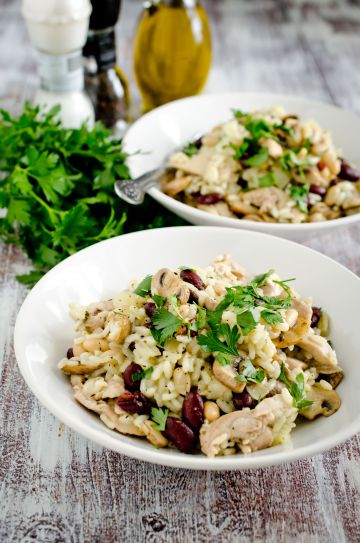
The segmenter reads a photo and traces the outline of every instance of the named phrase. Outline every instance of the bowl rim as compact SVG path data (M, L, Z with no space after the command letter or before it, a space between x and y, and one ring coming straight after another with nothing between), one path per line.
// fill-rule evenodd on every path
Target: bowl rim
M241 229L247 229L251 230L256 228L262 232L268 232L275 235L280 231L290 229L291 232L299 232L303 233L315 231L322 231L352 224L360 221L360 213L335 219L310 223L282 223L256 222L240 219L218 216L214 217L209 213L200 209L193 207L167 195L157 187L152 187L146 192L163 206L168 207L168 204L172 210L178 209L184 213L191 214L200 221L206 219L209 221L216 220L216 224L223 223L224 227L235 227ZM129 127L124 136L123 140L123 144L125 152L129 135L131 136L133 129L138 127L144 120L154 117L156 118L159 113L176 108L180 104L185 104L191 102L201 102L216 97L224 100L237 97L242 98L262 98L267 97L274 100L292 100L317 107L324 107L355 118L360 122L360 116L353 112L330 103L313 100L299 96L290 94L263 92L225 92L223 93L211 93L187 97L172 101L156 108L140 117ZM129 168L131 173L131 155L128 160L130 164Z
M116 441L117 432L104 427L93 428L75 418L58 404L54 398L49 398L44 387L38 380L34 379L29 369L25 354L21 354L21 330L23 315L29 306L40 285L46 285L47 281L56 274L64 267L68 266L69 261L81 258L83 254L91 253L96 246L116 243L120 239L127 236L132 238L146 236L151 236L153 232L181 230L186 230L191 236L191 231L206 230L211 235L221 230L222 234L237 232L232 228L225 228L218 226L177 226L138 231L101 241L79 251L60 262L42 277L29 293L22 304L18 313L14 329L14 347L17 364L24 379L30 389L44 407L59 420L84 437L102 446L124 455L144 461L165 466L198 470L237 470L266 467L291 462L326 451L350 438L360 430L360 410L358 417L349 424L330 435L298 449L276 451L276 447L263 450L267 453L257 457L256 453L247 456L240 454L223 457L208 458L203 455L189 455L178 451L174 454L168 454L166 449L145 449L139 448L136 441L129 443ZM341 264L326 255L299 243L260 232L246 231L237 234L239 236L262 237L274 239L285 247L289 244L299 246L305 251L349 274L360 283L360 278L353 272Z

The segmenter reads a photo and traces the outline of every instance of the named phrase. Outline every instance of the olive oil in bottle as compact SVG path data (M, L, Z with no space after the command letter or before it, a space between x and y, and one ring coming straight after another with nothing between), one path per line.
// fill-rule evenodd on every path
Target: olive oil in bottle
M197 0L154 0L144 2L144 9L139 23L135 40L134 59L135 76L143 99L143 109L146 111L170 101L199 93L205 84L211 63L211 39L208 21L205 11Z

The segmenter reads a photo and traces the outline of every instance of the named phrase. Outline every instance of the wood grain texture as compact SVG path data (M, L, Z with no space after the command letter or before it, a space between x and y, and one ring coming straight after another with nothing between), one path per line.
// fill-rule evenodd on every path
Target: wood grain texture
M40 405L27 388L17 368L13 350L13 328L19 307L27 291L15 281L15 275L28 270L28 262L17 248L0 247L0 541L29 543L124 542L232 542L339 543L360 541L360 435L324 454L288 465L236 473L189 472L155 466L127 458L96 446L62 425ZM331 102L360 113L360 2L356 0L209 0L205 3L211 17L214 43L214 63L207 87L208 92L232 90L289 92ZM20 14L20 0L0 0L0 106L18 111L24 98L31 96L37 84L36 55L30 46ZM334 235L311 240L308 245L334 258L360 274L360 228L352 227ZM140 2L125 0L118 32L118 51L121 63L131 82L136 110L139 101L131 72L132 42Z

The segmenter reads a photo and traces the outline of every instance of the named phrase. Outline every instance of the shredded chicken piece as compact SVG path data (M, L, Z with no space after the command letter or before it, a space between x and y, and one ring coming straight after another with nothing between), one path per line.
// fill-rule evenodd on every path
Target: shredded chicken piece
M292 405L292 399L287 390L283 390L281 394L277 394L269 398L263 399L253 410L245 409L224 415L208 425L204 425L200 434L201 449L208 457L214 457L226 446L227 442L234 442L239 446L243 453L249 453L261 449L269 447L273 444L275 437L272 431L273 426L283 418L286 424L292 423L295 419L297 415L297 411Z

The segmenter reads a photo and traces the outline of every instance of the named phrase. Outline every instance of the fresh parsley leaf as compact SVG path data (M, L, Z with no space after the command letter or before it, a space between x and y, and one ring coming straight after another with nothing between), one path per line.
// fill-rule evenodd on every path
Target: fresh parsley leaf
M172 294L170 297L170 304L173 308L179 317L181 320L182 318L182 316L179 311L179 301L177 298L176 294Z
M304 387L304 375L300 372L296 377L295 382L291 383L289 391L293 398L294 406L300 410L304 409L312 405L312 401L306 399Z
M153 425L153 428L160 431L164 431L166 426L167 416L168 418L169 411L168 409L156 408L152 408L151 411L151 419L157 424Z
M235 118L241 118L246 116L246 112L245 114L242 110L236 109L232 109L233 114Z
M135 290L134 289L134 293L142 297L145 297L150 294L151 290L152 275L147 275L139 284Z
M299 210L304 213L308 213L308 203L307 198L309 193L310 183L305 183L299 186L295 185L289 185L290 195L291 199L295 201Z
M237 315L237 322L245 336L249 334L253 329L255 329L257 324L251 311L247 310Z
M240 145L236 145L231 143L228 146L234 150L234 154L233 156L234 160L240 160L250 147L250 142L248 138L245 138Z
M255 119L251 118L245 124L246 128L250 133L253 139L256 141L263 137L267 138L275 136L274 132L274 127L268 123L263 119Z
M265 379L266 375L264 370L260 368L255 368L250 359L247 358L241 365L239 369L239 375L234 379L244 382L244 380L251 382L258 383L262 382Z
M286 368L284 363L282 363L281 370L279 377L279 380L283 382L287 387L293 399L293 405L299 410L305 409L314 403L310 400L307 400L306 398L304 386L304 375L300 372L296 377L295 382L291 382L287 377L285 372Z
M269 156L269 152L267 148L261 148L259 152L251 157L245 160L244 164L248 166L255 167L261 166L263 164L267 161Z
M167 300L166 298L155 294L151 296L159 309L160 308L164 306Z
M231 329L228 324L221 324L217 331L211 330L205 334L197 337L198 344L201 345L204 351L214 353L221 353L236 356L238 355L237 344L240 337L239 331L236 325ZM219 338L224 336L224 342Z
M290 386L290 382L287 377L286 374L286 367L284 363L282 363L281 368L280 374L279 376L279 380L285 384L288 388Z
M263 188L265 187L278 186L278 181L274 173L271 172L259 178L258 181L259 187Z
M207 313L205 308L199 307L198 306L197 313L197 318L196 322L197 330L200 330L206 326L206 315Z
M156 331L161 333L157 336L159 344L163 346L166 340L173 336L178 327L183 324L183 320L175 316L166 309L161 307L151 318L152 322Z
M182 150L182 152L189 157L191 157L197 154L199 151L198 147L193 142L189 142Z
M262 287L265 283L268 278L275 272L273 271L275 270L271 269L267 272L262 274L257 275L252 279L251 284L257 287Z
M184 223L147 198L140 210L126 204L114 194L114 183L118 178L129 179L129 173L121 142L114 134L98 122L90 130L84 125L78 129L64 128L57 116L59 108L55 107L48 112L42 111L39 106L32 107L26 102L19 117L13 117L4 110L0 111L0 208L5 208L5 216L0 217L0 240L19 245L31 259L34 269L27 277L21 276L21 280L29 286L35 283L48 269L73 253L98 241L130 231Z
M275 325L283 322L283 318L279 313L275 311L265 310L261 312L261 316L266 322L272 326L276 326Z
M224 353L218 352L216 354L216 358L222 366L229 365L231 365L233 361L233 359L231 356L223 354Z
M132 377L132 381L138 381L144 378L144 379L148 379L150 378L152 374L154 369L153 367L150 367L137 374L133 374Z

